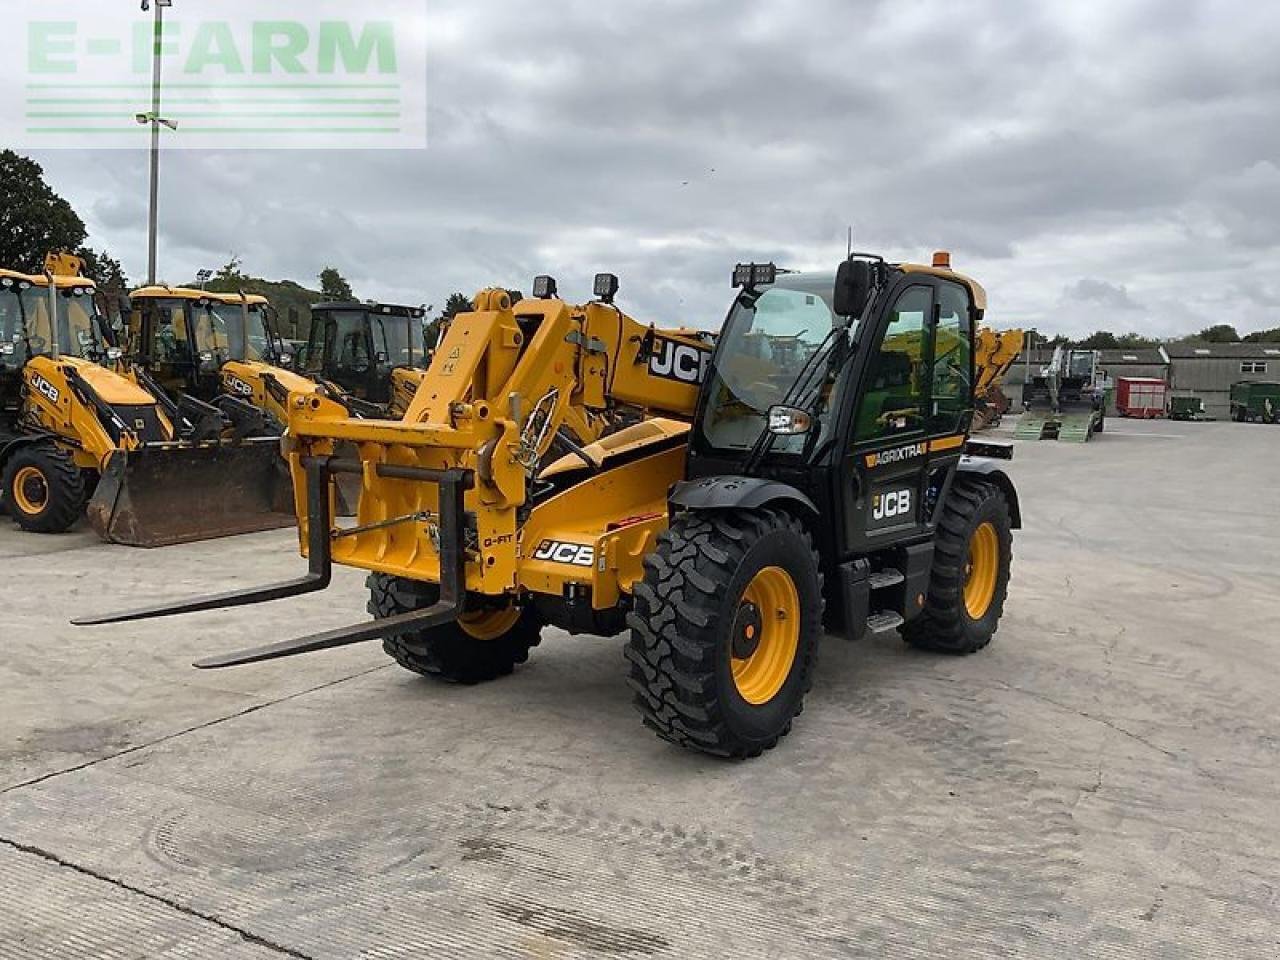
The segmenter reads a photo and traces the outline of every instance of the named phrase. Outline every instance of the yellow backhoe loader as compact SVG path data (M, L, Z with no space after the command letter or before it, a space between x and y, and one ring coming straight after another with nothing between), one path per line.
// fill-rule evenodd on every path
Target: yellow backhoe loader
M853 253L831 273L795 273L767 264L741 264L732 273L736 291L717 341L638 323L616 307L617 277L597 276L594 302L575 307L557 298L551 278L536 279L533 298L513 303L506 290L486 289L450 324L402 421L354 420L341 405L314 394L291 395L288 448L307 574L286 583L78 621L104 624L241 605L323 590L336 563L368 570L372 621L205 660L198 667L232 666L376 639L408 670L465 684L498 678L526 659L545 624L604 637L625 633L629 678L640 716L658 735L677 744L728 757L758 756L788 732L808 690L823 624L852 638L900 629L911 644L957 655L987 646L1001 617L1009 577L1012 530L1021 524L1017 492L1002 465L1013 446L968 439L974 404L973 350L986 293L939 254L930 267ZM337 523L331 513L333 478L359 476L363 491L354 522ZM619 409L642 409L647 419L600 439ZM354 458L334 453L348 442L357 445Z
M287 419L286 403L289 393L317 391L317 384L287 369L284 344L274 321L274 312L265 296L249 294L224 294L183 287L151 286L132 291L125 343L130 367L138 369L176 403L187 397L220 409L233 436L281 436Z
M104 341L102 324L94 309L94 283L81 275L76 258L51 255L42 276L0 270L0 475L5 505L18 524L28 531L52 533L66 531L85 511L94 529L106 542L153 546L262 529L261 515L269 511L270 478L278 460L277 440L232 444L196 441L199 431L136 380L103 366L120 353Z

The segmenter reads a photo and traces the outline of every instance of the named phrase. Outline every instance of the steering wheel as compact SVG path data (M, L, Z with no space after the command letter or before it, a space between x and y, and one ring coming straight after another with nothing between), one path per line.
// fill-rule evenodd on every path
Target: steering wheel
M46 351L48 347L48 343L44 338L37 336L31 336L27 338L30 351L33 355L42 353Z

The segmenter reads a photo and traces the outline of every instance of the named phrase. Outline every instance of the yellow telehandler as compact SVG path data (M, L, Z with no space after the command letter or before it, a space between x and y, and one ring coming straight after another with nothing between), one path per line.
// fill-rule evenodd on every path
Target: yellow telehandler
M287 446L308 573L285 583L77 621L109 623L235 606L323 590L336 563L368 570L372 621L204 660L198 667L226 667L376 639L410 671L467 684L499 677L526 659L545 624L605 637L625 633L629 680L640 716L659 736L687 747L733 758L757 756L789 731L809 688L823 624L852 638L899 629L912 645L958 655L987 646L1001 617L1009 577L1012 531L1021 524L1017 494L1002 462L1013 446L972 441L974 343L987 300L981 285L951 269L948 254L924 266L853 253L832 272L783 272L772 264L740 264L733 272L735 292L718 339L640 324L616 307L617 277L597 276L594 302L575 307L557 298L552 278L537 278L532 298L513 303L506 290L486 289L449 326L402 421L353 420L341 406L315 394L292 395ZM331 511L333 478L359 476L363 492L354 522L336 523ZM611 416L624 409L644 411L643 421L602 438ZM334 453L346 443L356 444L354 458Z
M51 533L66 531L85 511L93 528L105 541L140 546L154 546L262 529L265 514L280 526L282 515L271 510L272 475L278 460L278 439L230 444L200 438L206 428L181 417L136 379L107 368L106 363L119 360L119 350L106 343L102 321L94 307L95 288L73 256L50 255L43 276L0 269L0 477L5 505L16 522L27 531Z

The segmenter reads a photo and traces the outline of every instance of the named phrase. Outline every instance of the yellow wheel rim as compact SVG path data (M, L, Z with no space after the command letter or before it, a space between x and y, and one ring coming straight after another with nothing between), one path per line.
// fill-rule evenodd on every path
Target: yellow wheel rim
M37 467L27 466L18 470L14 478L12 491L15 502L22 512L29 515L39 514L47 505L49 495L47 482L43 474Z
M731 671L738 694L749 704L764 705L778 694L790 674L798 650L800 623L800 605L797 589L790 575L781 567L767 567L757 572L745 590L734 622L730 645Z
M981 523L974 531L970 539L964 591L964 603L969 616L976 621L982 618L987 614L994 598L998 576L1000 551L998 534L994 525L990 521Z
M478 611L461 615L457 622L464 632L478 640L493 640L499 638L513 628L519 619L521 611L517 607L513 606L504 610Z

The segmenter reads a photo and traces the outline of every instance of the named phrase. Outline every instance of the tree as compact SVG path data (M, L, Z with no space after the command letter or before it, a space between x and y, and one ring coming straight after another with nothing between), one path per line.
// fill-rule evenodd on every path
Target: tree
M1255 343L1280 343L1280 327L1265 330L1261 330L1244 336L1244 342Z
M1100 330L1077 342L1076 346L1082 349L1093 350L1110 350L1119 348L1119 343L1115 335L1107 331Z
M43 168L37 163L10 150L0 151L0 194L5 200L0 206L0 266L29 273L39 272L43 266L45 254L51 251L72 251L82 246L87 234L84 223L67 201L53 191L45 181Z
M335 267L325 267L319 275L322 298L329 302L350 302L355 300L355 296L349 283Z
M1151 349L1159 346L1159 342L1155 340L1136 333L1126 333L1116 337L1119 349Z
M469 312L474 309L472 302L466 296L459 292L451 293L446 301L442 316L443 319L450 320L459 313Z
M1216 324L1206 328L1195 335L1185 339L1214 343L1225 343L1240 342L1240 336L1234 327L1228 324Z
M99 289L105 292L118 292L127 291L130 285L121 263L104 250L99 251L83 246L75 250L75 255L84 261L86 275L95 281Z

